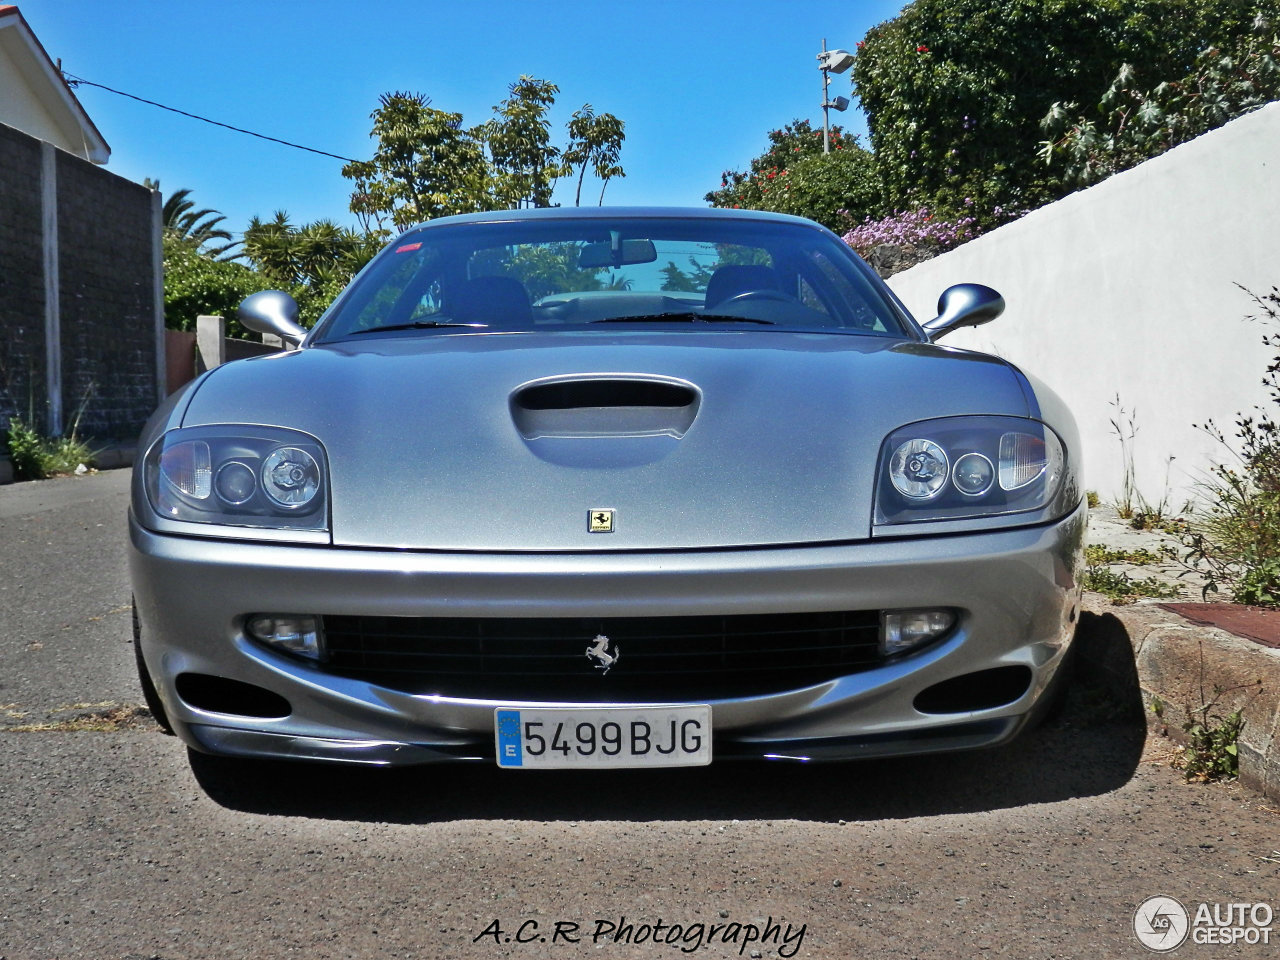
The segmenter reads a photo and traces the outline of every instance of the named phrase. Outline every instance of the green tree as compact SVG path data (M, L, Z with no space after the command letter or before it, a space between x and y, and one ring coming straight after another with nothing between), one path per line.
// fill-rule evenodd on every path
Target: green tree
M311 326L355 275L377 252L383 239L375 234L362 234L323 219L295 228L284 211L277 211L272 219L266 222L254 216L244 234L244 252L264 282L262 286L276 287L291 293L299 305L300 315L305 326Z
M573 114L568 124L569 141L562 156L568 168L567 174L571 176L574 166L579 170L574 205L580 206L584 178L589 165L602 183L598 205L602 205L604 193L610 178L626 176L618 161L625 137L624 123L615 116L608 113L596 114L591 104L586 104Z
M667 265L660 271L666 278L662 286L662 290L677 292L705 292L713 271L699 262L696 257L688 257L690 267L689 271L682 270L674 261L668 261Z
M509 97L493 108L495 115L478 131L488 148L492 165L493 190L503 207L550 207L555 180L569 172L563 163L560 149L551 144L550 125L547 115L560 89L555 85L523 74L509 89Z
M349 207L360 219L366 233L377 233L389 225L401 228L446 215L527 206L550 207L556 179L572 174L574 166L582 165L578 189L588 164L603 181L626 175L619 163L624 123L610 114L594 114L588 105L571 119L568 145L563 150L552 142L548 115L559 89L555 84L524 75L509 88L509 96L493 108L494 116L473 129L464 128L462 115L433 109L428 98L416 93L384 94L371 115L377 146L372 160L347 163L341 174L355 183Z
M194 330L198 315L220 315L226 320L228 336L243 338L249 334L237 321L237 307L244 298L271 285L264 277L246 265L228 260L219 260L202 253L194 241L166 231L163 237L164 303L166 327L179 330Z
M196 210L194 202L190 198L191 188L182 188L167 197L162 205L162 222L166 235L191 242L206 255L216 258L235 259L228 253L240 244L232 241L232 234L220 225L227 218L218 211L206 208ZM142 182L145 188L161 191L160 181L147 178Z
M720 189L708 193L705 198L712 206L764 210L807 217L834 229L845 227L849 221L880 214L885 206L872 155L862 148L857 137L846 133L838 126L831 129L831 153L823 153L823 131L814 129L809 121L798 119L768 134L769 146L761 155L753 159L747 172L729 170L723 174Z
M461 114L432 109L429 98L420 94L399 92L381 95L378 108L370 115L374 122L371 133L379 142L372 160L347 163L341 174L355 183L349 208L360 218L367 232L383 228L388 219L398 229L441 216L494 209L499 205L491 189L491 176L483 144L475 131L463 130Z
M1192 71L1179 79L1162 82L1149 90L1141 89L1134 67L1125 63L1093 112L1082 116L1076 103L1054 103L1041 125L1049 139L1041 143L1040 156L1052 168L1060 169L1067 185L1084 187L1149 159L1268 102L1280 99L1280 35L1275 31L1276 3L1259 9L1248 31L1236 36L1224 36L1201 52Z
M1036 146L1043 138L1038 123L1053 102L1086 102L1127 61L1143 76L1182 76L1221 24L1248 20L1248 8L1241 0L914 0L896 17L871 29L858 47L852 76L854 91L866 113L877 166L891 209L923 207L957 213L971 197L988 226L1012 208L1034 207L1061 194L1066 188L1036 157Z

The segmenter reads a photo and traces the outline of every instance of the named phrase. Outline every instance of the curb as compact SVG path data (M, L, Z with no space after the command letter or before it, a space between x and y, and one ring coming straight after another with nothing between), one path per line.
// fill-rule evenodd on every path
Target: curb
M1132 683L1135 669L1149 728L1182 743L1187 739L1181 727L1191 713L1205 703L1213 703L1209 716L1225 716L1239 709L1246 720L1238 742L1240 783L1267 797L1280 798L1280 651L1246 640L1218 628L1193 624L1178 615L1154 605L1115 606L1104 597L1086 592L1083 606L1096 636L1081 646L1081 657L1102 675L1107 686L1116 690ZM1164 704L1160 717L1153 713L1150 706L1157 699Z
M136 453L136 442L113 442L94 452L93 463L96 469L103 470L132 467ZM11 460L6 456L0 455L0 485L16 482Z
M100 470L123 468L132 466L135 458L136 442L116 442L96 451L93 458L95 467Z

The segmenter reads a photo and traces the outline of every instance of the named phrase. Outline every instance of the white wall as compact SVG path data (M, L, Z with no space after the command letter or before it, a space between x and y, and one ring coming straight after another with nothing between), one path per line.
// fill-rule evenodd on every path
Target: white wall
M1135 464L1138 486L1148 500L1159 501L1165 490L1166 458L1175 456L1168 479L1174 509L1196 493L1195 484L1226 452L1193 426L1210 419L1230 429L1237 414L1266 401L1261 379L1271 354L1259 341L1268 328L1243 318L1259 311L1237 284L1261 294L1280 284L1280 103L1274 103L1126 172L1041 209L946 254L892 277L889 283L920 321L934 317L938 294L952 282L983 282L1001 291L1008 305L1004 315L989 325L952 333L944 343L999 354L1048 383L1072 407L1081 429L1087 488L1113 501L1121 489L1123 466L1120 444L1108 420L1116 415L1113 399L1136 416Z
M51 143L67 151L85 157L86 151L83 144L72 141L34 92L26 77L5 54L5 49L0 46L0 122Z
M94 163L106 164L111 150L89 120L17 9L11 6L0 6L0 122Z

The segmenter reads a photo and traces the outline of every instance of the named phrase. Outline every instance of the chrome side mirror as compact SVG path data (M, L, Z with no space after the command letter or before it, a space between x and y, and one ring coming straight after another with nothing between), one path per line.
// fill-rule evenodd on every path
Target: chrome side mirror
M294 345L299 344L308 332L298 324L299 309L296 301L286 292L275 290L264 290L251 295L240 304L237 312L240 320L246 327L256 332L273 334Z
M938 316L922 325L931 342L936 341L948 333L965 326L977 326L989 322L999 316L1005 308L1005 301L997 291L984 285L971 283L960 283L947 288L942 294L938 303Z

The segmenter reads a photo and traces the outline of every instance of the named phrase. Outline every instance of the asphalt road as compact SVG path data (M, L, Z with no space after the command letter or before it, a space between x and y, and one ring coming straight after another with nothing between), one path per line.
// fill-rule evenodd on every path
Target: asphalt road
M136 713L124 548L127 475L122 472L0 489L0 960L183 958L720 957L940 957L1149 957L1132 932L1134 908L1147 897L1169 894L1188 906L1265 902L1280 915L1280 812L1237 786L1188 785L1163 761L1165 742L1146 739L1134 691L1100 690L1084 675L1058 719L1003 751L820 767L728 765L693 771L585 776L452 767L393 772L222 763L192 756ZM1280 940L1279 916L1271 945L1184 943L1177 958L1272 957ZM630 923L630 943L613 938Z

